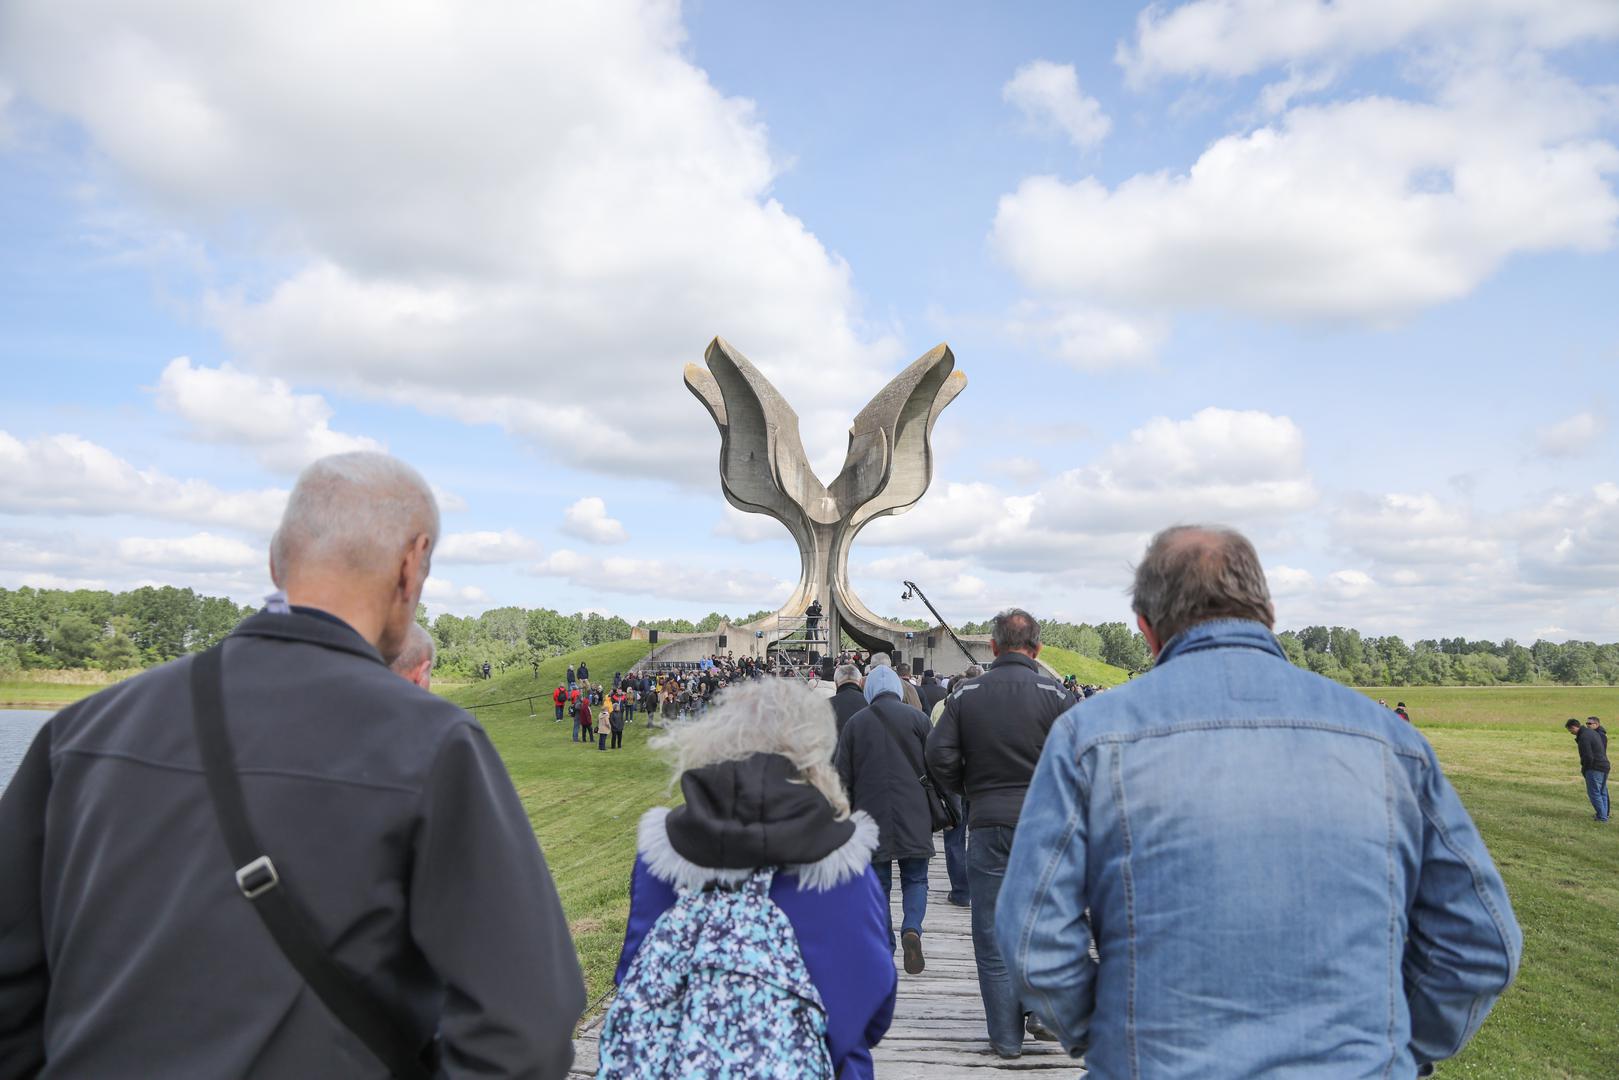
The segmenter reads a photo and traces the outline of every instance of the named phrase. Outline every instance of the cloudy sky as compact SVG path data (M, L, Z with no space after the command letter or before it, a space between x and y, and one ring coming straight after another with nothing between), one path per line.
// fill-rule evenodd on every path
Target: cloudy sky
M1329 621L1377 633L1619 639L1619 253L1619 3L1602 0L1200 0L1179 4L750 4L736 0L451 3L10 0L0 13L0 585L125 587L170 582L252 601L268 589L265 544L297 469L323 452L381 446L415 463L439 490L446 530L427 595L433 608L467 613L506 603L647 617L746 612L784 599L798 562L781 526L728 509L717 490L717 433L680 375L717 333L751 358L792 401L822 477L836 473L852 416L885 381L937 342L949 342L970 384L938 422L935 486L912 513L872 524L853 550L857 586L877 611L904 616L899 579L917 579L953 621L1016 603L1076 621L1124 618L1129 567L1151 531L1179 520L1218 520L1247 529L1261 548L1284 627Z

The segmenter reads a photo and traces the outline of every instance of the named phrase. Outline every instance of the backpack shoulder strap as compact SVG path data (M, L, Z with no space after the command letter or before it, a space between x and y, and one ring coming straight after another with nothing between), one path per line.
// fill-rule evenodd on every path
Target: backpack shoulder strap
M401 1080L429 1080L431 1074L421 1058L423 1048L379 1001L319 945L310 919L283 886L278 869L253 836L224 718L221 644L194 656L191 671L192 712L196 737L214 810L236 870L235 881L284 955L328 1010Z

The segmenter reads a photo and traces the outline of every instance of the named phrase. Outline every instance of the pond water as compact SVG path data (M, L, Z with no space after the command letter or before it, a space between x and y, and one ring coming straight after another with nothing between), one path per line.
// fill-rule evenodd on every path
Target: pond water
M51 710L22 710L0 709L0 791L7 785L40 727L55 713Z

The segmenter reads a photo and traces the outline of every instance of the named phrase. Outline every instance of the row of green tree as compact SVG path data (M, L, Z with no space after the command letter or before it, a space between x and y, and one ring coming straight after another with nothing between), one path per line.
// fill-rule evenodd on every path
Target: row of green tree
M33 668L97 668L114 672L157 664L216 643L253 609L223 598L200 595L189 588L142 587L121 594L102 590L0 589L0 678Z
M22 588L0 590L0 677L33 668L99 668L111 671L150 666L214 644L254 609L175 587L144 587L126 592ZM1619 685L1619 643L1537 641L1530 645L1458 638L1424 639L1408 644L1399 636L1366 637L1353 628L1313 626L1278 634L1283 649L1293 663L1351 685L1478 685L1547 683ZM430 621L421 607L417 619L431 631L440 652L436 669L443 676L473 677L487 661L493 671L519 669L582 647L629 638L633 625L620 617L508 606L469 616L442 614ZM1150 667L1150 656L1143 637L1122 621L1093 624L1043 620L1042 641L1134 672ZM670 633L710 632L723 623L744 624L770 615L767 610L734 617L713 611L700 620L668 619L645 621L638 625ZM988 621L957 626L960 634L989 634ZM899 620L920 632L930 627L924 619Z

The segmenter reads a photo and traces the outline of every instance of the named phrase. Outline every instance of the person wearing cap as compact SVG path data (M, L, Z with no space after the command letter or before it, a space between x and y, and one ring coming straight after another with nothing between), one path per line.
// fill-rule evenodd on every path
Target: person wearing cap
M1577 718L1569 718L1564 725L1575 739L1580 760L1580 769L1586 784L1588 798L1595 812L1595 820L1599 822L1609 821L1609 804L1608 783L1610 768L1605 741L1595 728L1583 726Z
M1406 704L1402 701L1397 703L1394 712L1408 723L1411 722L1410 717L1408 713Z
M826 1014L827 1043L834 1074L845 1080L866 1080L875 1074L870 1050L886 1033L893 1016L897 979L888 939L889 907L871 863L880 828L867 814L853 809L831 761L837 733L823 700L792 679L751 680L728 690L703 717L673 726L649 744L669 761L683 796L682 806L649 809L640 819L625 938L615 978L622 991L648 933L684 891L739 884L760 870L774 870L768 896L785 915ZM604 1055L616 1063L619 1050L604 1036ZM608 1029L617 1022L609 1011Z

